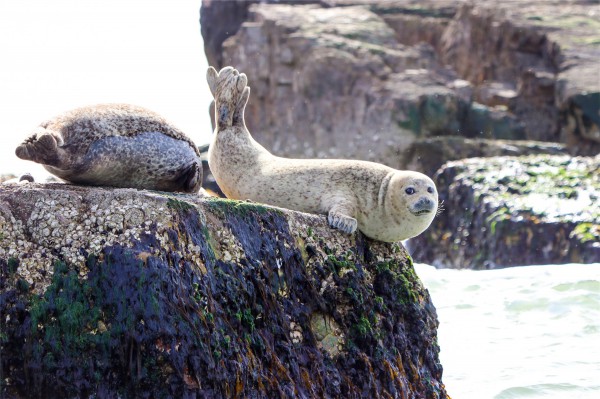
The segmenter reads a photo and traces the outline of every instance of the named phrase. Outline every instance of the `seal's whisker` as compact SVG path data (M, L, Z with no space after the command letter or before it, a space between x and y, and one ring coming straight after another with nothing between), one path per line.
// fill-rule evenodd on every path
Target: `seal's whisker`
M445 210L444 206L444 202L443 200L439 200L438 207L437 209L436 216L438 216Z

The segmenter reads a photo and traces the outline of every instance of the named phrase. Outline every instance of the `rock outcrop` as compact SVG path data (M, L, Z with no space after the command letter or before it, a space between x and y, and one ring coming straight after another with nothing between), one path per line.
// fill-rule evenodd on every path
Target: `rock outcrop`
M475 158L447 163L437 174L439 195L445 209L434 221L430 229L409 243L414 256L421 261L443 267L464 268L490 268L523 265L557 263L600 263L600 158L539 155L516 157Z
M436 313L429 296L415 274L410 258L401 246L371 242L361 235L347 236L329 228L324 217L222 199L126 189L91 188L59 184L24 184L0 185L0 394L3 398L144 397L361 398L365 397L446 398L438 355Z
M458 136L442 136L415 140L402 155L401 162L407 169L421 172L432 177L446 162L477 157L519 156L539 154L560 155L567 155L567 150L565 145L557 143L541 142L522 140L500 140L478 139L468 139Z
M217 2L205 0L201 9L206 50L210 62L222 66L229 63L249 75L253 93L246 113L249 126L257 140L279 155L303 157L345 157L380 161L394 167L399 167L398 155L416 139L449 134L472 138L541 140L566 143L572 154L594 155L600 151L600 83L597 72L600 68L599 25L600 6L590 1L547 2L540 0L498 2L480 1L476 6L460 1L322 1L315 4L288 0L285 5L248 2ZM220 29L216 21L232 19L236 15L236 22Z
M491 234L489 216L503 213L503 201L479 202L480 195L492 196L493 190L467 178L472 165L493 165L503 171L505 156L550 155L594 156L600 152L600 23L600 5L594 1L509 0L501 3L490 1L346 0L239 2L234 5L204 0L201 11L208 61L219 66L232 64L248 75L253 92L245 116L254 138L278 156L352 158L377 161L396 168L416 169L432 176L442 167L437 183L440 190L448 195L447 206L453 205L452 217L445 213L416 244L443 238L442 244L417 250L418 260L454 267L504 266L535 263L589 262L596 258L597 222L567 213L560 202L549 201L559 208L547 212L558 216L549 221L541 214L530 220L546 220L547 234L525 223L528 237L517 245L502 244L504 229ZM527 192L513 190L523 178L507 174L497 184L500 191L510 190L514 202L531 201L531 193L546 198L546 187L534 184ZM537 166L528 161L510 161L506 167L534 174L536 168L557 169L556 158L539 156ZM549 195L569 198L573 190L561 183L561 176L551 176L546 184L559 187ZM491 160L464 161L465 173L457 171L462 163L444 163L472 157L487 157ZM459 211L459 201L473 199L465 205L475 216ZM477 244L462 251L467 242L460 234L468 234ZM509 249L527 255L507 260ZM521 221L523 209L507 207ZM218 16L236 21L217 26ZM463 216L462 233L452 230ZM550 240L556 247L540 246L543 240ZM586 161L572 160L575 170ZM551 232L558 234L556 241L550 239ZM597 187L589 195L597 197ZM511 238L515 231L505 230Z

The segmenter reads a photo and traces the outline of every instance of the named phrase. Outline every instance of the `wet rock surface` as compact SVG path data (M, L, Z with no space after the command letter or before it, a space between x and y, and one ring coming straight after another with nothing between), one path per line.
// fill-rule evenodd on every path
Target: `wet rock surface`
M600 158L541 155L519 157L475 158L447 163L438 173L437 178L440 199L444 201L444 212L435 219L431 228L409 243L413 256L421 261L443 267L464 268L487 268L550 263L600 263Z
M228 200L136 190L81 187L61 184L0 185L0 395L4 398L47 397L95 397L99 398L158 397L211 398L215 397L282 398L314 397L347 398L378 397L415 398L446 398L436 338L437 317L429 296L414 272L411 260L402 246L372 242L360 235L346 236L330 229L323 217Z

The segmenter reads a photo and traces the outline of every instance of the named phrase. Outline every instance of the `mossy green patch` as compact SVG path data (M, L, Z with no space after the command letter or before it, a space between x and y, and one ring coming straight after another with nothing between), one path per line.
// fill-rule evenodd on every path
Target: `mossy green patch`
M343 273L341 272L345 270L347 271L350 270L356 271L356 267L355 263L352 259L352 254L351 250L339 255L329 254L326 259L326 263L330 268L333 271L337 274Z
M409 15L413 15L421 17L426 17L446 19L452 18L455 12L452 7L439 7L431 8L419 6L418 4L413 5L409 4L400 6L392 2L387 3L385 2L379 2L370 6L370 9L375 13L379 15L395 15L393 14L402 15L402 14Z
M366 316L362 316L359 320L357 324L353 326L353 328L356 334L360 337L366 337L373 332L373 328L370 321L369 320Z
M167 201L167 207L179 211L188 211L196 208L196 206L186 201L173 197L169 196L168 200Z
M600 225L591 223L579 223L573 230L573 234L578 238L580 242L584 243L589 242L600 242Z
M206 203L209 207L209 208L218 212L244 216L254 213L259 214L264 214L271 212L279 214L283 213L281 210L258 203L212 197L207 199L206 198Z
M18 290L23 293L24 293L28 292L30 287L29 283L25 280L21 278L17 280L16 285L17 290Z

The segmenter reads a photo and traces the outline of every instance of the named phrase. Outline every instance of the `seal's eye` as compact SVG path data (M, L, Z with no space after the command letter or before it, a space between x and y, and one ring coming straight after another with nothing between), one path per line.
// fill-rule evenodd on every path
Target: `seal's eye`
M415 193L416 192L414 188L410 187L409 187L405 189L406 194L411 195Z
M434 192L434 191L433 187L428 187L427 191L429 192L427 193L433 194Z

